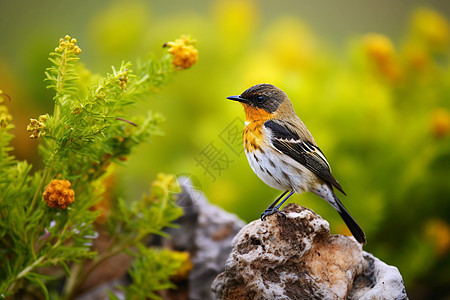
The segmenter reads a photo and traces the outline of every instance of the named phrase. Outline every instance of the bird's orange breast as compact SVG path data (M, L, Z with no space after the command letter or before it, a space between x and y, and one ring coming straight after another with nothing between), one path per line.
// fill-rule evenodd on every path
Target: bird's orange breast
M251 152L257 150L264 152L261 148L261 144L263 143L263 127L265 122L273 117L273 115L264 110L253 107L242 102L245 112L247 125L244 129L243 138L244 142L244 146L246 150Z
M263 143L263 125L265 121L254 121L250 123L244 128L243 138L244 142L244 146L247 151L252 152L256 150L263 152L261 148L261 144Z

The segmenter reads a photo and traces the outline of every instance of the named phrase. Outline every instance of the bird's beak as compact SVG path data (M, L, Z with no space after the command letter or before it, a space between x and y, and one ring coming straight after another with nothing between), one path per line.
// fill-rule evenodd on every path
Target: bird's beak
M239 96L230 96L228 97L227 98L227 99L240 102L244 103L249 101L248 100L244 98L242 98Z

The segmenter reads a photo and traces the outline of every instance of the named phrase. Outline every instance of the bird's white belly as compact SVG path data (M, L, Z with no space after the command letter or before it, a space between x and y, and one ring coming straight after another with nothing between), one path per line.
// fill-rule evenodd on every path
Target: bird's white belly
M262 181L273 188L284 191L285 190L294 190L299 193L309 190L314 184L314 174L306 168L291 158L273 149L268 149L263 153L257 149L251 152L245 151L247 158L252 169Z

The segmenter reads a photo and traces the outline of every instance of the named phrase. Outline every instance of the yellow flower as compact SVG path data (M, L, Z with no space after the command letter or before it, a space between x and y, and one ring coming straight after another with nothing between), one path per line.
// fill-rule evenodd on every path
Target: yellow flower
M156 179L152 183L151 191L150 195L145 195L142 201L143 204L145 205L149 203L159 203L164 199L174 199L177 194L181 192L181 188L175 176L170 174L158 173Z
M158 173L156 179L152 184L153 191L157 192L160 196L166 193L179 193L181 192L181 188L175 176L170 174Z
M173 56L172 64L180 70L182 70L190 67L197 62L198 58L198 51L193 45L195 41L186 36L182 36L182 37L174 42L168 42L164 44L164 47L169 47L168 52L172 54Z
M364 38L364 43L365 49L368 55L373 59L378 62L382 63L389 62L394 55L394 48L389 38L383 35L379 34L375 34L367 34Z
M44 124L46 121L48 116L42 115L39 117L39 121L35 119L30 119L30 123L27 127L27 131L32 132L32 133L30 136L31 139L37 138L41 136L45 135L45 131L46 125Z
M181 281L187 279L188 276L193 267L193 264L190 258L190 256L189 252L185 251L170 251L172 258L177 260L177 261L181 262L181 267L177 270L175 274L171 276L171 279L176 282Z
M120 74L119 75L119 86L120 86L122 90L124 90L126 89L126 85L128 82L128 69L126 69Z
M70 205L74 200L74 190L70 189L71 183L67 180L59 180L54 179L50 183L45 189L43 196L48 206L52 208L66 209L68 205Z
M432 132L435 137L439 138L443 138L447 136L450 130L450 113L447 109L443 108L436 108L432 113Z
M76 53L74 54L78 55L82 53L81 49L76 45L77 41L75 38L72 38L68 35L64 36L66 37L60 39L59 42L59 47L55 48L55 52L64 52L64 51Z
M423 42L430 47L430 50L440 51L444 51L448 48L449 38L450 37L449 30L449 26L447 20L443 16L436 12L432 10L425 8L421 8L416 11L413 16L412 21L412 28L414 37L418 39Z
M395 80L399 79L400 75L400 71L395 57L395 50L393 45L389 38L383 35L379 34L372 34L374 33L365 35L363 42L363 46L366 53L369 58L375 65L380 72L387 78L391 80Z
M13 119L11 115L10 115L8 110L6 106L2 105L0 105L0 127L5 129L12 120ZM1 104L1 100L0 102Z

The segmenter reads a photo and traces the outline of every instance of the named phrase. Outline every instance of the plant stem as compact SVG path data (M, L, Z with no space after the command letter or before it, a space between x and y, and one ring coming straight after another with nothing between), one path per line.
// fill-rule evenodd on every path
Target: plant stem
M20 286L19 281L25 276L38 265L46 258L46 255L42 256L33 262L34 263L30 265L24 269L13 279L13 283L8 287L7 292L8 293L12 292L10 293L14 294L15 290Z
M37 259L30 265L24 268L14 279L12 284L7 290L8 292L12 291L19 286L17 282L24 277L36 267L44 261L47 257L51 255L53 251L61 245L63 241L59 238L56 243L50 248L49 252L43 255ZM66 231L68 226L66 224L61 232L61 236L63 236Z
M73 297L74 291L76 291L75 286L79 286L78 281L79 281L80 273L82 273L84 265L78 264L74 264L72 268L71 269L70 276L66 282L63 289L63 298L70 299Z
M58 150L54 150L54 151L51 156L50 156L45 168L39 185L34 194L31 204L27 213L27 216L30 216L31 212L32 212L35 205L40 194L41 194L48 177L52 170L53 166L54 159L56 155ZM55 110L56 110L58 106L55 101Z
M86 272L79 272L80 270L75 274L71 274L76 278L70 281L70 286L68 286L64 293L65 294L64 299L71 299L74 297L74 293L81 287L86 280L99 264L112 257L121 253L134 245L145 237L145 235L141 235L130 239L120 244L114 246L113 242L113 247L106 251L101 254L92 260L92 264L89 267Z
M63 90L63 86L64 80L66 73L66 51L61 57L61 60L59 68L60 72L58 73L57 84L57 94L54 100L54 110L53 112L54 122L57 123L59 122L61 109L60 108L60 95ZM39 195L41 192L47 180L47 178L51 171L56 151L54 151L50 158L46 166L39 186L34 195L28 212L28 216L29 216L35 205Z
M40 183L37 189L36 190L29 208L27 214L27 216L30 216L31 212L32 212L34 207L36 204L38 198L41 193L44 186L47 180L47 178L50 173L52 166L53 160L51 157L51 162L45 167L44 172L41 179Z

